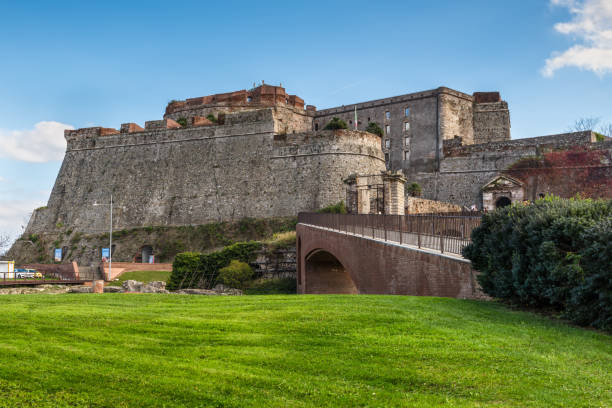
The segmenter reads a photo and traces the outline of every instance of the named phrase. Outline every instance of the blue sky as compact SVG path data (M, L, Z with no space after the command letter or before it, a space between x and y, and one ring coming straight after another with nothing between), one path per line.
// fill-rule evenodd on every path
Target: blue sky
M62 128L99 125L117 128L123 123L160 119L167 101L247 88L255 82L281 83L288 91L321 108L446 86L466 92L499 90L510 106L513 138L528 137L565 131L579 117L597 117L612 123L612 0L416 1L257 2L249 1L202 2L115 2L110 0L102 2L3 2L0 6L0 173L0 232L16 233L31 209L45 204L63 157Z

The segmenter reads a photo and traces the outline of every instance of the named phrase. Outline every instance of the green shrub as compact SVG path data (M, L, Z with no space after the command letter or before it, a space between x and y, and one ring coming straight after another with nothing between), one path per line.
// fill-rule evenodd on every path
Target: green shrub
M187 127L188 123L188 122L187 118L183 117L181 117L176 120L176 122L183 127Z
M595 138L597 142L600 142L605 141L606 137L604 134L597 132L592 132L595 134Z
M265 241L265 243L269 252L272 252L278 249L282 249L286 248L295 247L296 243L296 230L292 231L289 231L277 233L274 233L272 238Z
M319 213L326 213L343 214L347 214L347 209L345 203L341 200L339 203L322 208L316 211Z
M237 260L248 263L255 259L255 252L261 248L261 243L253 241L247 242L239 242L228 246L219 251L206 254L187 252L176 255L173 265L173 270L168 283L168 290L175 290L181 288L213 288L217 282L220 269L225 267L229 264L231 260Z
M376 123L374 122L370 122L366 128L365 131L377 135L381 137L383 136L383 131L381 127Z
M252 282L244 291L245 294L250 295L262 295L285 294L297 294L297 283L295 278L278 278L280 279L261 280L263 281Z
M499 209L483 216L482 225L472 232L472 243L464 248L463 255L472 261L473 267L480 272L478 279L486 294L524 306L556 310L577 324L590 325L607 330L612 329L612 257L611 237L612 233L612 200L566 199L547 197L529 205L517 204Z
M210 114L206 116L207 119L214 123L217 123L218 121L218 119L212 114Z
M421 196L422 192L422 189L420 185L416 182L412 182L406 186L406 191L409 195L413 197L417 197Z
M237 260L231 260L229 265L219 270L219 274L218 281L226 286L233 288L243 289L248 281L252 279L253 275L253 271L248 263Z
M346 122L339 118L335 117L331 118L333 119L323 128L326 130L347 129L348 127L346 123Z

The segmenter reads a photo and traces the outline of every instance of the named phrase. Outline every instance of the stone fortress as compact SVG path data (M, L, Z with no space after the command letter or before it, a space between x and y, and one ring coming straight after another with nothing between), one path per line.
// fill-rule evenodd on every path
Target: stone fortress
M611 157L612 142L591 132L575 133L525 139L511 140L509 107L497 92L466 94L443 87L432 90L317 111L297 96L287 94L282 87L263 84L253 89L169 102L163 119L146 122L143 127L133 123L122 124L119 129L97 127L65 131L67 151L47 205L34 212L24 234L57 235L58 228L92 234L108 231L108 213L93 204L107 203L112 193L115 205L114 229L160 226L202 225L211 222L296 215L299 211L312 211L347 199L345 180L355 175L376 175L386 170L401 171L407 180L421 184L424 198L465 206L492 209L496 206L552 193L563 196L584 195L596 197L612 197ZM349 130L324 130L325 125L334 117L345 119ZM384 132L382 138L364 131L369 122L379 123Z

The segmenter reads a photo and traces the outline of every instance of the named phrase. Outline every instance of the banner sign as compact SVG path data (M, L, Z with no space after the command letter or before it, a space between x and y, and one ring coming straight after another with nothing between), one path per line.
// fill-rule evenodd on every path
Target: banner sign
M109 248L102 248L102 259L103 261L107 261L110 257L110 253Z
M57 262L61 262L62 258L62 249L60 248L56 248L54 252L54 260Z

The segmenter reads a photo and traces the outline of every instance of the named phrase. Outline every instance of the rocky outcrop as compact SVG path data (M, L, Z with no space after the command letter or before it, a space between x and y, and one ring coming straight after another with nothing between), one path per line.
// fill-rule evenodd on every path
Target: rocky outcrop
M156 281L145 283L133 280L128 280L122 283L122 292L133 293L170 293L165 289L166 285L166 282L160 281Z

